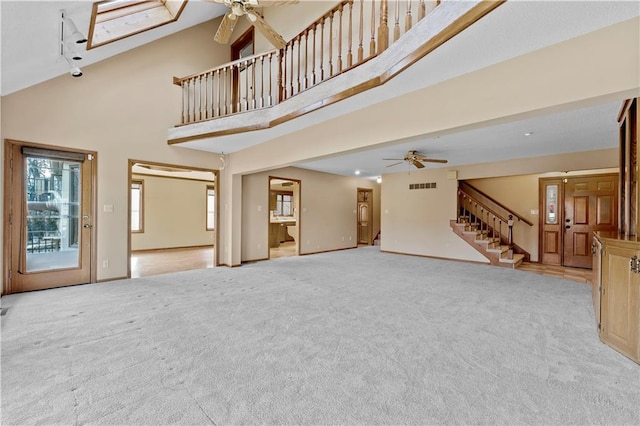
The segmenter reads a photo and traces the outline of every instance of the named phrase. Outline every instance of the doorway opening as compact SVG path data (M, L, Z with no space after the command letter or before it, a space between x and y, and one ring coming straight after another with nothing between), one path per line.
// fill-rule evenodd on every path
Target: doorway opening
M358 245L372 245L373 243L372 227L373 221L373 190L366 188L357 188L357 239Z
M95 259L95 230L93 226L96 208L95 190L97 157L95 152L6 140L5 145L5 172L4 213L6 219L4 225L4 281L3 294L45 289L96 282Z
M251 64L247 64L241 67L233 67L232 76L232 107L234 112L240 112L242 109L242 102L247 100L247 93L244 93L249 89L249 85L240 85L239 82L246 80L247 72L250 72ZM231 62L254 55L254 28L252 25L248 30L243 33L231 46Z
M546 178L539 179L540 220L539 237L539 258L543 264L592 269L592 247L594 231L609 232L616 232L618 228L618 173L608 173L607 174Z
M293 179L273 177L269 177L269 200L268 223L269 258L274 258L300 255L300 244L301 226L299 213L301 190L301 181Z
M129 229L128 248L128 278L134 278L173 272L208 268L217 266L216 251L218 235L215 228L218 221L218 171L214 170L136 160L129 160L128 183L128 225Z

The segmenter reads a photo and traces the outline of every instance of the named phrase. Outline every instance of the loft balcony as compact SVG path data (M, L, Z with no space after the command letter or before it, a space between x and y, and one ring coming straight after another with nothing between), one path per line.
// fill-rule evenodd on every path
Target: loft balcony
M197 74L174 79L174 83L182 89L182 111L179 124L168 131L169 144L229 153L261 143L269 137L268 132L254 132L260 130L270 129L385 84L454 36L500 5L503 1L435 1L413 0L388 1L364 0L343 0L290 40L284 48L265 52L238 60ZM358 98L358 103L348 108L359 108L402 94L395 87L390 90L377 91L375 95ZM252 137L223 138L219 136L240 135L252 131ZM420 79L413 79L412 84L416 89L421 87ZM323 116L340 114L339 108Z

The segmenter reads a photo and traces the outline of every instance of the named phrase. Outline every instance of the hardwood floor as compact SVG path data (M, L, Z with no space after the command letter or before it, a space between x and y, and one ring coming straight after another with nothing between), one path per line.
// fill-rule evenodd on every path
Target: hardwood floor
M203 247L199 248L171 249L156 251L144 251L131 253L131 277L134 278L161 274L165 273L209 268L213 268L213 247ZM592 277L592 270L523 262L517 269L525 272L534 273L590 284ZM295 242L286 242L275 248L270 248L270 259L296 255Z
M174 272L210 268L214 267L213 258L213 247L199 247L195 248L187 248L147 251L133 252L131 256L131 278L135 278Z
M275 248L270 248L270 258L273 259L281 257L295 256L296 254L295 242L291 241L292 242L287 242L281 243L279 247Z
M588 284L591 284L592 276L592 271L588 269L574 268L552 265L546 265L535 263L530 263L524 262L516 269L528 272L536 273L548 276L557 277Z

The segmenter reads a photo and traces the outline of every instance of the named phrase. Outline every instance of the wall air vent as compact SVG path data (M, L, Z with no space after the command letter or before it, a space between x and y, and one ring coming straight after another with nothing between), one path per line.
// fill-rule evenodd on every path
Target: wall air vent
M409 188L410 190L425 189L436 189L436 182L433 182L429 183L421 183L409 184Z

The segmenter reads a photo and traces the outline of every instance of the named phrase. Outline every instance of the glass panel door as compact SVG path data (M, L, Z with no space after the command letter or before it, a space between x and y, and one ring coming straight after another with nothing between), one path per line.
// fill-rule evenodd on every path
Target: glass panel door
M25 191L26 209L24 245L26 256L24 273L59 269L80 268L81 236L80 198L81 194L81 163L73 160L63 160L25 156Z

